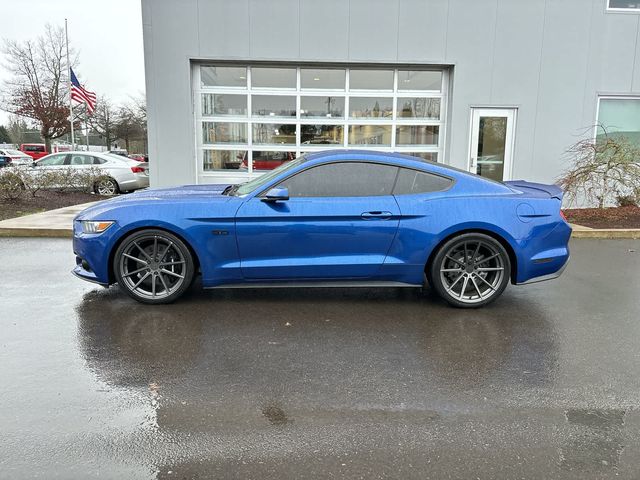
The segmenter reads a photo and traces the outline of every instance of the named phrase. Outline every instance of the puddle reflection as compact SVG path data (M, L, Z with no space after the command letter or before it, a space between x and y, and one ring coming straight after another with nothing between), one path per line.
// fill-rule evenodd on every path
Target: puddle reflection
M560 450L560 462L562 467L571 470L576 469L602 471L612 468L618 468L621 455L624 449L623 440L623 430L626 411L619 409L569 409L565 413L568 424L573 427L568 439L562 446Z

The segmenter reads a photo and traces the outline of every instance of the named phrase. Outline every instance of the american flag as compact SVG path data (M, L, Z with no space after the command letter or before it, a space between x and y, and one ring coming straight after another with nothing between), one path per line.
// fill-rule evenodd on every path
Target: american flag
M79 82L75 74L72 69L70 69L71 83L71 98L79 103L86 103L89 114L94 112L96 105L96 94L85 89Z

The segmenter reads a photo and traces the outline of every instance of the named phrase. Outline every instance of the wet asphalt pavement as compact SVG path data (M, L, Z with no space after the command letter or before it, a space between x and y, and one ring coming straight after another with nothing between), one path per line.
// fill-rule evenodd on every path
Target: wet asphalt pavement
M639 478L640 470L640 241L573 240L571 264L560 280L523 287L509 287L501 299L481 311L454 310L432 296L412 290L331 289L203 291L195 287L181 302L166 307L141 306L113 287L108 290L77 280L68 273L74 261L69 240L0 239L0 478L357 478Z

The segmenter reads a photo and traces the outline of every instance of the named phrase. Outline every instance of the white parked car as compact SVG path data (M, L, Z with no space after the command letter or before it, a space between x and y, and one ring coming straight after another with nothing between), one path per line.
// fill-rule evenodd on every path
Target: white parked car
M8 157L10 160L10 166L30 166L33 162L33 158L27 154L16 149L12 149L0 148L0 156Z
M95 193L102 195L112 195L122 192L126 192L148 187L149 183L148 164L110 153L71 151L72 152L55 153L45 156L33 163L33 168L28 172L32 175L37 175L41 172L57 170L98 168L106 177L97 183L94 187Z

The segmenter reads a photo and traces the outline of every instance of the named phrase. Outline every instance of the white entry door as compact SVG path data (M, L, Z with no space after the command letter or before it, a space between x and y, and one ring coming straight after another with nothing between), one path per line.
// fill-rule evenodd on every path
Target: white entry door
M469 168L471 172L494 180L501 181L511 179L516 113L516 109L492 108L472 108L470 157Z

